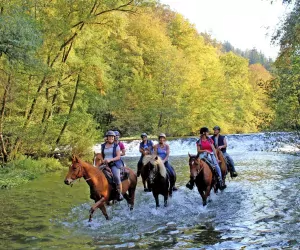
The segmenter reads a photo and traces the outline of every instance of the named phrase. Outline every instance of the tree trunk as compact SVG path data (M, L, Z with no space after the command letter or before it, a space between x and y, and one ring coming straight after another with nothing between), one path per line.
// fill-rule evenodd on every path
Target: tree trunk
M3 156L3 161L6 162L7 162L8 158L8 155L4 141L3 135L4 119L5 113L5 109L7 101L8 92L9 92L11 77L9 73L8 78L7 85L5 86L4 91L2 102L1 114L0 121L0 138L1 152Z
M56 141L56 145L57 143L58 145L64 132L68 124L68 122L70 118L71 114L73 110L74 105L76 98L78 90L78 88L80 80L80 75L78 74L77 80L76 82L75 89L71 104L69 110L69 112L65 121L58 137Z

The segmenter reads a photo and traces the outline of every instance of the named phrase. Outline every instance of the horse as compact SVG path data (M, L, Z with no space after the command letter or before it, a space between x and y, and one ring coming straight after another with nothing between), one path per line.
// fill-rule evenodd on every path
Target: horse
M201 195L203 203L203 207L207 205L207 199L210 195L211 189L214 188L215 193L217 192L216 183L217 185L217 180L208 164L204 161L200 159L199 158L199 154L197 155L192 155L188 154L189 156L189 162L191 177L193 178L198 189L199 194Z
M160 205L159 204L159 200L158 198L159 194L163 195L164 199L164 206L167 207L168 203L168 197L172 195L173 187L170 182L169 178L167 174L167 171L162 160L159 156L151 155L145 155L143 159L143 165L149 167L150 172L149 173L149 181L151 185L152 189L152 192L155 199L157 209Z
M140 167L142 181L144 188L144 192L151 192L152 190L151 191L151 186L149 178L150 170L149 165L143 165L142 163L141 169ZM144 153L143 157L144 159L145 155L150 155L150 150L146 149L144 149Z
M217 149L216 150L217 156L220 162L219 161L219 165L221 170L222 176L222 180L225 185L226 176L228 172L227 169L227 162L221 150Z
M91 207L89 215L89 222L91 222L94 211L98 208L100 209L107 220L109 219L106 209L105 204L109 204L109 201L115 200L115 191L113 186L109 183L103 171L80 159L76 156L72 156L72 163L67 174L65 178L64 183L68 185L72 184L76 179L83 177L87 183L90 187L90 198L94 200L95 204ZM122 182L122 191L123 195L127 202L131 211L134 206L135 195L135 191L137 183L137 177L135 173L130 168L126 168L129 173L129 177Z

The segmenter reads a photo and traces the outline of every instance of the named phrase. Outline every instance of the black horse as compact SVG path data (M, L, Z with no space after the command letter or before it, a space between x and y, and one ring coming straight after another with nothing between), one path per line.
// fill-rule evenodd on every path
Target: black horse
M152 190L153 195L155 199L157 209L160 206L158 197L159 195L160 194L164 196L164 206L166 207L168 204L168 197L173 195L172 194L174 184L170 183L169 177L167 173L166 169L160 157L151 155L146 155L143 159L143 163L144 167L148 166L150 171L149 174L149 179Z

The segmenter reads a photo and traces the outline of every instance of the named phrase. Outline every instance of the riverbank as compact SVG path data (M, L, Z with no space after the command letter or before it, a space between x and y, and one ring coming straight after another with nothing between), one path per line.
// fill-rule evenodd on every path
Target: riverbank
M46 173L53 172L64 169L66 169L61 162L56 159L52 158L41 158L36 160L29 157L24 156L20 156L20 157L14 160L7 163L0 168L0 189L7 189L21 185L27 183L32 180L33 180Z

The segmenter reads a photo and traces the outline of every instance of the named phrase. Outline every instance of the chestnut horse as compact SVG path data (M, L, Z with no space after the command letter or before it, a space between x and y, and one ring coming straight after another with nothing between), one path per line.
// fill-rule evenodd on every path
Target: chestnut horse
M89 217L89 221L91 221L94 212L98 207L108 221L109 218L106 211L105 204L108 204L110 201L115 199L114 195L115 191L108 181L103 172L97 167L95 167L90 164L79 159L78 157L74 156L72 159L72 163L66 176L64 182L68 185L72 184L76 179L83 177L87 183L90 187L91 197L96 203L91 207ZM127 202L130 207L130 211L134 208L135 191L137 183L137 178L135 173L131 169L127 168L129 172L129 179L122 181L122 191L123 195Z
M226 160L221 150L217 149L216 150L217 156L220 162L219 163L220 168L221 170L223 183L225 184L226 176L228 172L227 169L227 165Z
M153 195L155 199L157 209L160 206L158 197L159 195L160 194L164 196L164 206L166 207L168 204L168 196L172 196L173 187L170 182L166 169L163 162L160 157L153 155L145 155L143 159L143 163L144 167L149 167L149 179L151 186Z
M191 177L193 178L198 189L198 191L202 198L203 203L203 207L207 205L207 199L210 195L211 190L214 186L214 191L217 192L216 184L217 184L216 178L208 164L204 161L199 159L199 155L190 155L189 153L189 162Z

